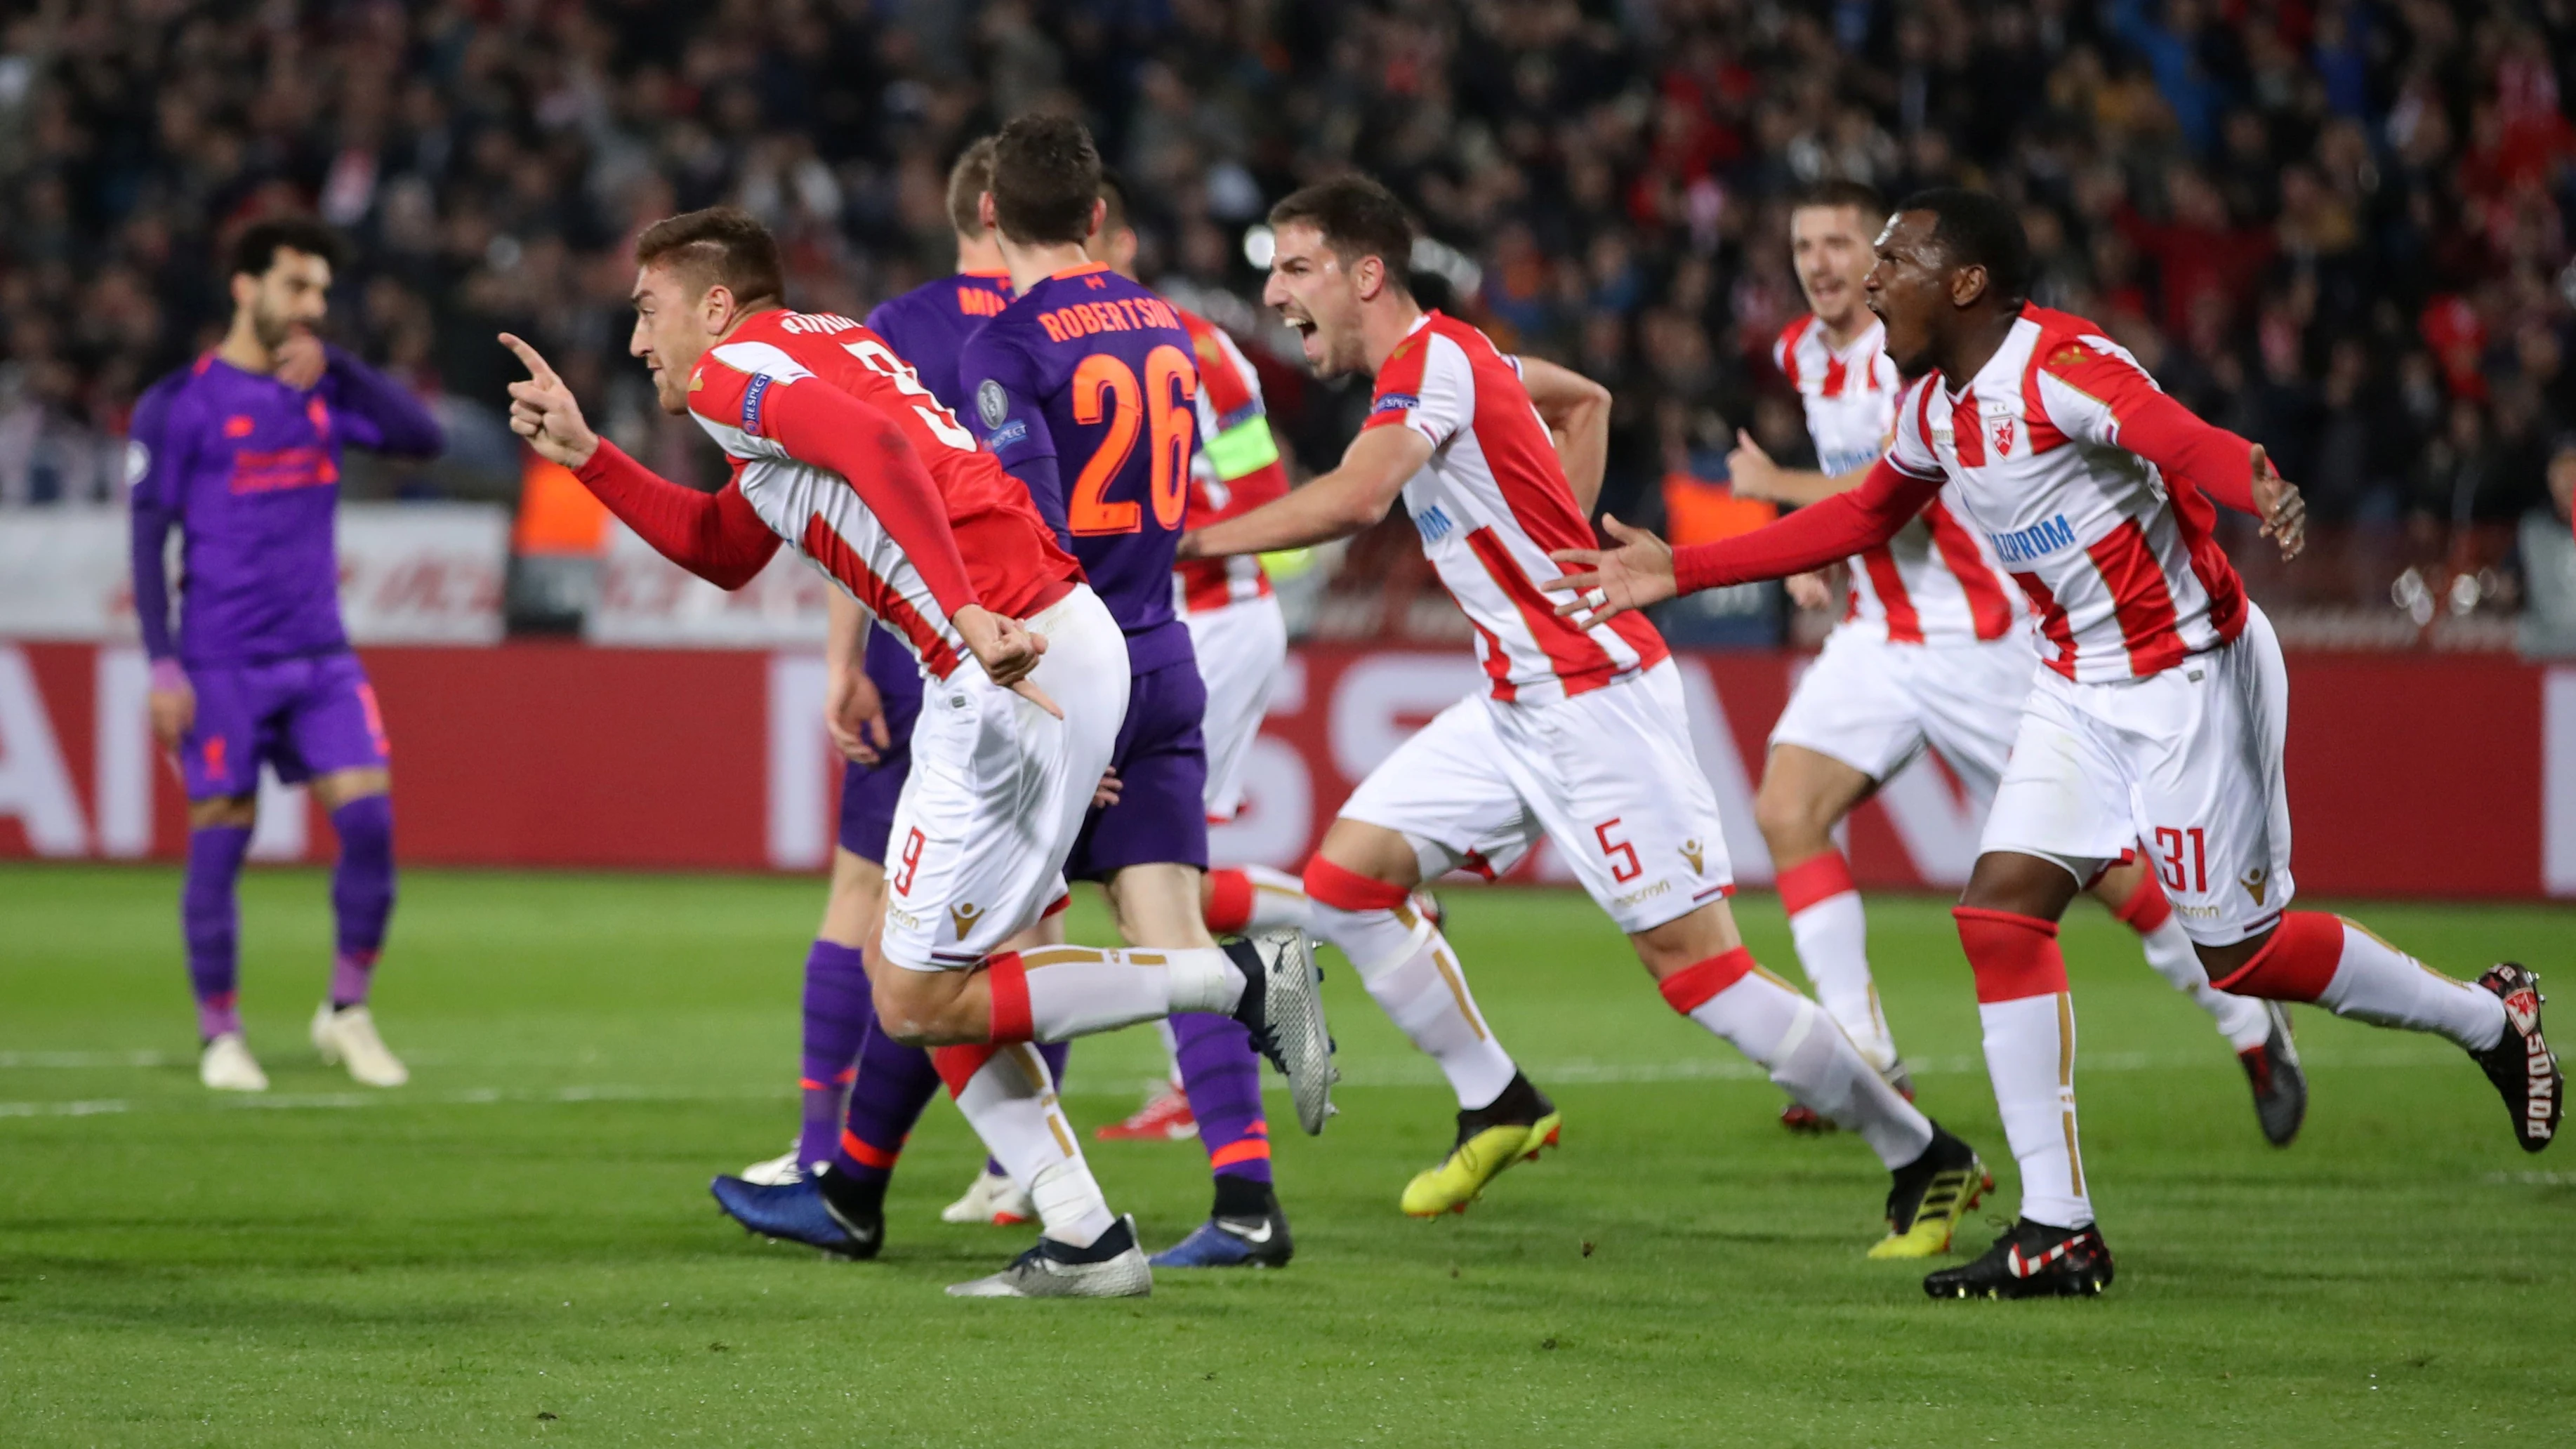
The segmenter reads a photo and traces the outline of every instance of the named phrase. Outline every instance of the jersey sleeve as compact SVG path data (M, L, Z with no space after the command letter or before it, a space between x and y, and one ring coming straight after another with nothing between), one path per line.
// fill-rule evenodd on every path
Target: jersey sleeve
M662 479L603 438L590 457L574 475L623 522L665 557L725 590L740 589L758 575L782 540L760 519L733 480L712 496Z
M430 457L440 453L444 445L443 429L430 409L401 384L341 348L326 346L327 368L318 387L330 407L347 421L350 440L363 448L395 456Z
M172 659L176 654L171 632L170 593L164 554L169 530L183 521L182 490L191 452L187 430L173 424L175 388L155 387L140 399L130 421L126 457L130 512L130 556L134 605L143 646L154 662Z
M1775 578L1819 568L1890 539L1939 494L1940 481L1914 477L1882 458L1859 486L1800 509L1769 525L1719 541L1674 550L1673 561L1677 592L1685 594L1720 586Z
M971 335L959 352L959 384L975 416L970 422L984 446L1027 491L1061 544L1069 539L1059 456L1042 408L1043 384L1033 359L1011 340L1008 321L996 320Z
M1426 327L1402 343L1379 371L1375 395L1364 427L1404 425L1426 438L1436 449L1469 425L1473 415L1474 389L1469 363L1458 343Z
M2127 450L2157 466L2170 483L2192 486L2217 501L2250 514L2257 511L2252 494L2251 442L2201 419L2164 392L2126 350L2099 336L2081 335L2042 341L2032 387L2052 426L2069 438Z
M1202 430L1201 446L1218 481L1229 483L1277 468L1281 456L1268 421L1256 371L1227 334L1211 326L1192 335L1202 381L1199 396Z
M1944 470L1931 444L1928 412L1937 373L1917 380L1898 400L1891 436L1884 460L1897 471L1911 477L1938 482L1945 478Z
M840 476L850 485L917 571L943 611L952 614L978 603L937 487L898 423L864 400L831 384L774 343L740 340L713 348L700 362L688 393L691 411L720 427L737 431L756 448L763 439L784 456Z

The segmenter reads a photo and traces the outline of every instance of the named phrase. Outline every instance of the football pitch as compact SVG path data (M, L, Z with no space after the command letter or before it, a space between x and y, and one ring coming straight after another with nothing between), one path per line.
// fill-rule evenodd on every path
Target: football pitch
M303 1030L327 974L330 917L320 874L257 870L245 880L243 1006L273 1092L219 1100L198 1088L171 870L0 868L0 1444L553 1442L885 1445L1764 1445L2569 1443L2576 1410L2576 1146L2525 1158L2484 1078L2447 1044L2299 1015L2315 1099L2295 1148L2263 1145L2238 1069L2205 1018L2143 967L2126 932L2080 904L2065 934L2079 1011L2086 1162L2120 1278L2098 1302L1929 1303L1916 1265L1868 1262L1886 1178L1856 1139L1794 1140L1775 1124L1780 1095L1736 1054L1665 1010L1609 924L1574 894L1453 891L1452 933L1498 1034L1566 1111L1563 1151L1506 1174L1468 1215L1420 1224L1395 1212L1396 1192L1451 1136L1451 1098L1328 952L1344 1111L1321 1140L1302 1138L1274 1092L1278 1175L1299 1251L1284 1273L1159 1275L1152 1298L1104 1303L949 1301L941 1285L997 1268L1030 1233L937 1222L982 1155L950 1107L934 1104L889 1194L886 1255L859 1265L749 1238L714 1212L707 1177L777 1153L793 1128L797 974L823 891L813 880L408 872L376 1006L414 1084L374 1093L315 1063ZM1930 1110L1986 1154L2001 1188L1961 1235L1979 1250L2017 1198L1978 1051L1973 998L1942 901L1878 898L1870 922L1885 1004ZM2507 955L2550 969L2576 913L2538 908L2369 906L2369 925L2457 974ZM1196 1145L1091 1144L1099 1179L1155 1249L1183 1235L1208 1208ZM1128 1112L1160 1062L1152 1035L1139 1030L1075 1046L1066 1096L1083 1128ZM1748 894L1738 908L1758 955L1795 974L1777 901ZM1074 937L1101 938L1103 916L1086 901ZM2552 980L2576 1014L2576 972Z

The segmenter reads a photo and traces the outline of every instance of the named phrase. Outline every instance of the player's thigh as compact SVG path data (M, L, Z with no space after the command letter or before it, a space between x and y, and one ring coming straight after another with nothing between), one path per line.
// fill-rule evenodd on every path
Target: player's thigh
M1505 748L1496 732L1492 705L1482 696L1469 696L1442 711L1373 769L1344 804L1319 853L1329 862L1379 880L1390 878L1369 865L1385 863L1389 834L1401 840L1413 863L1412 881L1427 880L1461 867L1490 877L1510 869L1537 839L1541 828L1503 764Z
M1839 762L1871 781L1885 781L1923 748L1924 735L1918 709L1899 673L1920 648L1894 645L1846 630L1838 630L1801 676L1770 736L1771 747L1792 746Z
M1089 810L1066 869L1072 879L1110 881L1133 865L1176 864L1204 871L1208 861L1207 826L1204 808L1207 765L1202 728L1207 698L1197 669L1185 660L1134 677L1114 756L1120 795L1114 803Z
M1532 812L1585 889L1625 932L1635 935L1698 910L1732 891L1732 875L1713 792L1700 770L1690 740L1676 670L1668 662L1638 678L1543 706L1513 708L1497 718L1504 768Z
M281 703L261 670L256 668L208 667L188 671L195 702L194 716L178 742L178 760L187 797L192 803L223 800L246 800L256 796L265 747Z
M826 905L818 931L819 938L845 947L858 948L867 940L882 908L886 877L882 863L844 848L835 848Z
M2229 946L2272 929L2295 893L2282 762L2286 685L2267 625L2259 639L2251 630L2231 647L2188 663L2144 684L2161 686L2150 710L2135 711L2134 828L2184 930L2199 946Z
M317 657L305 664L306 675L283 721L285 751L279 760L280 778L320 781L328 777L342 777L334 788L349 788L364 774L382 780L390 759L389 741L376 693L354 653Z
M1200 901L1201 869L1176 863L1142 863L1122 868L1106 882L1107 894L1120 934L1129 945L1183 947L1215 945L1205 923Z
M1755 803L1756 821L1775 854L1791 852L1796 859L1831 846L1831 829L1875 790L1879 782L1842 760L1798 744L1776 743L1770 749Z
M1983 802L1995 796L2018 734L2022 713L2038 664L2027 642L2017 637L1974 646L1923 650L1905 680L1929 746L1948 765L1972 798Z
M1206 690L1204 737L1208 765L1204 812L1210 820L1230 819L1241 806L1243 773L1286 657L1285 619L1275 598L1268 596L1189 617L1195 651Z
M2128 765L2112 731L2076 704L2078 692L2098 687L2072 685L2052 675L2033 687L2024 704L2014 742L1981 833L1980 857L2011 854L2053 863L2078 886L2135 844L2136 829L2128 796ZM1975 904L1976 874L1972 871L1970 904Z
M840 850L880 866L886 860L894 813L910 770L910 735L908 730L872 765L844 761L836 818L836 844Z
M1730 903L1723 897L1707 901L1682 915L1631 935L1631 942L1651 978L1660 981L1695 964L1724 954L1743 944L1741 934L1732 916Z

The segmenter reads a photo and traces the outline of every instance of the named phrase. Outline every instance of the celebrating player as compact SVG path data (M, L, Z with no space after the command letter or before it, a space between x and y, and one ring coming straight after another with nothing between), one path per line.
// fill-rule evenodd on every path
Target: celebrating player
M1918 377L1900 400L1893 443L1862 484L1755 533L1675 552L1651 535L1605 519L1621 548L1560 550L1567 615L1598 624L1680 592L1791 573L1887 542L1951 485L1965 522L1984 532L2038 613L2042 663L1956 921L1977 985L1989 1069L2022 1181L2021 1218L1981 1258L1924 1280L1934 1297L2098 1294L2114 1275L2081 1168L2073 1087L2074 1019L2055 924L2082 884L2123 852L2144 844L2208 974L2220 989L2273 1001L2311 1002L2356 1020L2440 1034L2468 1051L2504 1097L2517 1142L2531 1152L2547 1146L2560 1117L2564 1080L2542 1036L2535 975L2505 962L2468 984L2433 971L2353 922L2295 909L2283 764L2288 682L2277 639L2213 537L2213 500L2255 515L2288 558L2303 544L2304 504L2256 445L2190 415L2090 321L2028 304L2029 246L2011 209L1988 195L1943 188L1908 198L1878 238L1866 292L1900 371Z
M853 1221L874 1221L903 1143L941 1081L928 1052L896 1042L876 1026L862 946L883 911L886 849L895 808L910 771L909 739L923 699L919 666L902 638L884 625L871 629L858 603L835 590L828 596L827 721L845 760L830 890L821 930L808 952L802 1014L802 1130L791 1152L711 1185L720 1205L758 1230L842 1252L878 1246L874 1237L862 1243L822 1210L816 1194L753 1193L743 1189L791 1185L828 1161ZM954 363L966 334L1000 311L1012 293L998 248L977 215L980 198L990 187L992 142L984 137L967 147L950 169L946 204L957 244L957 271L880 304L865 320L952 416L962 406ZM1025 1222L1035 1215L1028 1193L995 1164L942 1217L950 1221ZM1049 1042L1038 1049L1060 1082L1065 1046Z
M1116 623L1017 486L872 331L848 319L787 312L777 244L747 213L720 207L659 222L638 238L633 352L647 362L663 409L693 414L734 460L734 478L712 496L663 481L590 431L568 389L525 342L503 338L532 371L513 391L512 426L546 457L568 467L658 551L723 587L746 584L785 541L909 643L924 673L925 703L911 740L914 767L895 811L889 891L871 988L879 1025L898 1042L965 1048L940 1053L941 1071L981 1136L1033 1192L1043 1237L1000 1274L950 1288L959 1296L1122 1296L1150 1292L1151 1277L1129 1221L1112 1217L1062 1117L1045 1064L1029 1046L1199 1009L1235 1013L1289 1077L1310 1131L1323 1124L1331 1067L1311 960L1301 937L1143 953L1061 946L1022 954L1002 947L1047 914L1127 709L1128 658Z
M2029 610L1988 543L1960 523L1948 488L1891 539L1848 560L1849 606L1773 730L1755 815L1772 854L1798 954L1823 1005L1877 1069L1902 1085L1905 1076L1870 975L1861 900L1832 830L1928 744L1978 799L1992 799L2037 662L2026 640ZM1901 382L1884 346L1884 328L1862 303L1873 237L1887 210L1877 193L1859 182L1829 181L1807 190L1790 209L1793 260L1812 313L1790 324L1774 347L1774 361L1799 394L1823 472L1780 470L1747 435L1728 462L1737 495L1807 505L1859 485L1885 447ZM2248 1074L2260 1126L2274 1145L2288 1145L2303 1119L2307 1094L2283 1006L2214 990L2164 894L2142 862L2111 864L2087 889L2138 934L2150 965L2212 1015ZM1810 1110L1792 1102L1782 1120L1800 1131L1822 1126Z
M1977 1154L1904 1101L1811 1002L1756 967L1724 900L1731 882L1714 800L1690 747L1677 675L1661 639L1641 617L1582 627L1557 617L1538 585L1554 575L1545 552L1585 538L1585 507L1601 482L1606 397L1596 385L1543 363L1505 359L1480 331L1417 305L1403 280L1412 237L1400 205L1377 183L1355 175L1308 186L1272 209L1276 250L1265 298L1303 338L1306 358L1323 375L1366 370L1376 381L1370 417L1336 469L1266 507L1186 536L1184 556L1213 557L1312 544L1370 527L1402 496L1434 567L1475 628L1489 689L1449 707L1372 772L1343 808L1305 872L1320 932L1341 947L1388 1015L1446 1071L1461 1103L1455 1150L1405 1188L1401 1205L1418 1216L1463 1209L1504 1166L1553 1140L1559 1117L1494 1039L1440 930L1406 905L1416 883L1461 865L1504 870L1544 833L1555 836L1591 896L1626 932L1669 1005L1746 1053L1802 1101L1861 1135L1894 1175L1880 1257L1942 1252L1985 1180ZM1549 423L1566 433L1561 464Z
M1124 632L1133 677L1113 759L1116 798L1091 814L1066 866L1071 879L1102 881L1122 935L1137 948L1214 946L1201 911L1202 876L1208 862L1205 811L1208 765L1201 726L1209 704L1188 630L1176 612L1172 579L1196 437L1198 380L1192 341L1170 305L1088 253L1107 215L1098 153L1079 122L1038 114L1011 121L996 138L992 188L983 205L1017 292L1011 304L965 342L958 364L988 450L1038 498L1058 500L1074 553ZM1214 1173L1214 1208L1200 1235L1155 1260L1158 1266L1284 1265L1292 1246L1272 1181L1256 1060L1242 1026L1224 1015L1183 1014L1171 1019Z
M348 443L393 455L433 456L444 442L437 420L401 386L317 337L340 241L318 221L283 217L251 224L233 244L228 275L234 315L219 347L145 392L131 422L134 605L151 666L149 709L155 736L177 755L189 800L190 844L183 899L185 936L203 1043L200 1080L214 1090L265 1091L268 1080L245 1042L236 1002L239 873L254 830L262 764L285 783L306 782L329 813L340 849L331 887L338 939L328 994L309 1028L316 1051L368 1086L401 1086L409 1074L381 1040L366 1002L395 896L387 740L375 697L340 618L334 524L341 449ZM182 532L181 620L173 643L164 545L173 525Z

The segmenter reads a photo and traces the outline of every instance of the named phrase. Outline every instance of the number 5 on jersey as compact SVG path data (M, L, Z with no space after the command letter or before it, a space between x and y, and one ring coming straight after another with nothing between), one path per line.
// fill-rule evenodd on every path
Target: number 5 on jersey
M1109 501L1106 492L1124 471L1141 429L1149 435L1151 451L1148 493L1159 529L1177 529L1184 518L1195 423L1196 373L1187 353L1168 344L1155 347L1148 355L1142 381L1124 360L1102 352L1087 355L1076 368L1071 382L1075 421L1088 425L1108 424L1099 446L1079 474L1068 505L1068 528L1078 537L1140 532L1143 527L1141 505L1133 499Z

